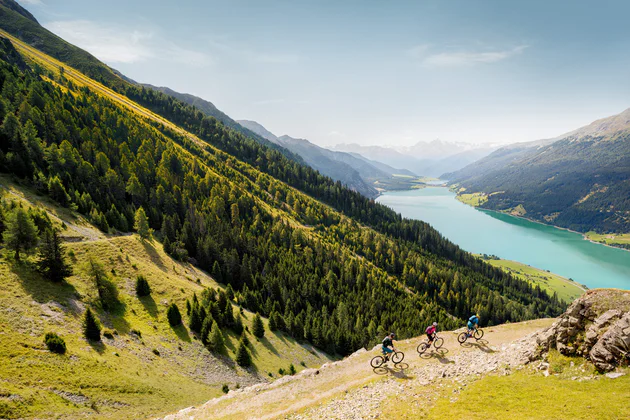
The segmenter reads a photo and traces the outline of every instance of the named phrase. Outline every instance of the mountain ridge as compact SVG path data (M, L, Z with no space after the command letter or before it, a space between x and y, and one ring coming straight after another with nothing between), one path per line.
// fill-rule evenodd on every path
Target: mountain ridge
M630 108L619 114L599 120L553 139L517 144L500 149L485 158L458 171L442 175L453 184L458 184L469 193L485 193L488 199L481 207L508 212L520 205L526 210L525 217L582 232L595 231L599 233L615 232L620 233L630 232L630 203L624 198L630 196L630 180L627 176L630 171Z

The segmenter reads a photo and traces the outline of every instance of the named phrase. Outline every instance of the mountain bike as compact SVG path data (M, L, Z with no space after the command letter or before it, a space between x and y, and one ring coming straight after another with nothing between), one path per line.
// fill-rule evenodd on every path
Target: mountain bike
M484 333L482 329L476 328L475 328L473 333L472 333L471 337L478 341L479 340L483 337ZM467 332L463 332L458 335L458 341L461 345L462 344L467 341L469 337L469 333Z
M392 352L394 353L380 355L376 356L370 361L370 365L375 369L381 367L385 363L390 360L390 355L391 359L395 365L401 363L404 358L404 353L397 351Z
M433 339L433 344L436 350L441 348L442 347L444 343L444 339L440 337L439 338L436 332ZM418 345L417 350L420 355L421 355L427 350L431 347L431 342L430 344L428 340L426 342L422 342L422 343Z

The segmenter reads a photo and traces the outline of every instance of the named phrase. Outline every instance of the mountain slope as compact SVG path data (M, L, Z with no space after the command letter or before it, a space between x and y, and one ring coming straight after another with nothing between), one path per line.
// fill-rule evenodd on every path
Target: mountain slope
M483 302L491 302L495 308L488 322L523 319L539 314L556 312L563 306L554 298L486 264L448 242L426 224L403 219L386 208L344 188L315 173L230 130L210 119L202 119L199 126L188 125L205 138L216 139L236 155L230 156L143 107L89 79L69 67L62 75L53 60L16 41L22 52L49 69L43 80L24 78L28 84L21 88L39 93L24 96L24 101L39 98L56 105L47 108L49 124L41 127L53 135L29 137L34 145L24 150L12 130L3 152L8 159L2 169L25 179L59 179L68 195L57 195L67 205L74 204L103 230L129 231L137 207L145 206L151 227L161 232L167 251L180 259L188 259L226 278L250 310L286 318L285 330L333 352L346 353L372 337L374 329L396 326L401 334L409 334L428 317L442 318L446 324L453 322L446 311L459 315L470 312L474 304L484 314ZM244 150L262 150L274 159L259 160L256 154L243 157L288 179L349 212L353 219L233 157ZM164 99L163 95L131 86L127 91L147 102ZM60 166L46 160L57 156L55 151L43 156L43 148L63 151L67 165ZM442 287L464 295L467 288L478 297L474 301L439 292ZM99 131L88 130L96 117L112 136L104 139ZM373 309L380 306L392 308L385 318ZM38 99L32 112L37 115L42 104ZM16 84L15 75L4 80ZM79 149L95 151L84 156ZM425 294L432 296L433 302L426 302ZM338 323L339 316L348 322Z
M630 108L618 115L597 121L589 125L554 139L515 145L498 150L489 156L459 171L443 175L453 183L458 183L470 193L479 192L488 194L488 200L482 206L490 209L508 211L522 205L526 217L583 232L594 230L601 233L610 232L630 232L630 142Z
M143 242L137 235L105 235L77 213L63 207L0 175L0 198L4 204L14 203L28 209L41 209L61 231L75 273L63 283L55 284L42 278L27 261L19 265L3 254L0 258L0 366L0 418L80 418L88 416L102 418L137 418L161 414L220 395L223 383L232 388L263 382L291 363L301 369L300 361L312 367L330 359L310 345L301 345L280 332L267 332L263 342L250 335L252 356L258 370L241 369L230 365L229 357L233 358L239 337L233 332L225 329L227 348L225 355L209 352L184 325L171 329L166 319L166 307L173 302L179 306L187 326L186 302L194 293L201 294L204 289L225 290L225 285L220 285L206 273L190 264L173 260L158 241ZM86 265L91 258L106 263L109 276L119 292L120 307L112 312L96 310L103 326L115 332L98 343L89 343L82 336L82 315L86 307L98 308L98 296ZM50 330L59 334L67 343L67 353L63 356L52 354L45 350L43 335ZM138 298L135 293L135 281L139 274L146 278L152 290L151 296ZM254 314L244 310L244 321L251 331Z
M277 142L278 137L269 131L263 126L255 121L247 120L237 120L238 123L244 127L250 130L272 142Z

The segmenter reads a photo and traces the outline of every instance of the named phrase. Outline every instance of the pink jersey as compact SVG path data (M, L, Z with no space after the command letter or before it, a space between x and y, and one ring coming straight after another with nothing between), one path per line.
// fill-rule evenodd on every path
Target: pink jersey
M432 334L436 332L436 327L432 325L428 327L427 326L426 333L427 334Z

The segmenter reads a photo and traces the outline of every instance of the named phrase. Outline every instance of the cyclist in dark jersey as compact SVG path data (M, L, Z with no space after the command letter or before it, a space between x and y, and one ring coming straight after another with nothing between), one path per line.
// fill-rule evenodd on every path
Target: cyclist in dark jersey
M389 354L394 352L396 350L394 346L393 341L395 334L392 332L383 339L382 344L382 351L385 356L385 359L388 360Z

